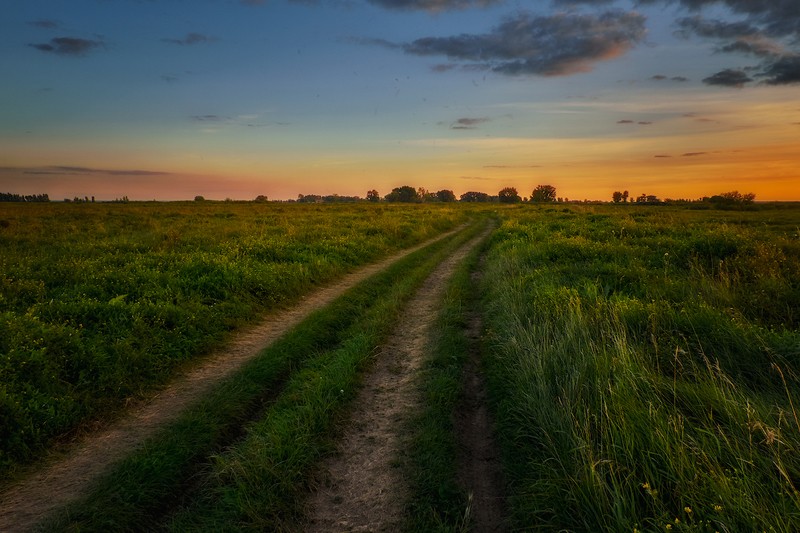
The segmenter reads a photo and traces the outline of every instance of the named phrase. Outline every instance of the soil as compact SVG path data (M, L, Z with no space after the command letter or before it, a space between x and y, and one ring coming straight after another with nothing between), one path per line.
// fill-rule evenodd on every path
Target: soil
M383 346L354 403L357 407L347 422L337 445L337 452L323 464L317 488L309 497L306 513L309 521L304 530L311 533L330 532L398 531L404 518L404 505L408 501L409 487L402 474L399 458L404 440L402 430L421 402L416 383L417 375L425 359L430 325L437 315L447 282L460 262L492 230L488 227L485 232L465 244L436 268L407 306L407 310L395 327L387 343Z
M0 493L0 532L29 531L58 508L73 502L88 493L93 483L110 470L112 466L138 448L159 429L173 421L188 407L204 395L217 383L233 373L262 350L302 321L312 312L325 306L357 284L414 251L455 232L455 230L356 271L334 283L305 298L293 308L268 316L263 322L238 334L231 343L156 395L149 401L132 409L114 422L85 436L60 457L48 461Z

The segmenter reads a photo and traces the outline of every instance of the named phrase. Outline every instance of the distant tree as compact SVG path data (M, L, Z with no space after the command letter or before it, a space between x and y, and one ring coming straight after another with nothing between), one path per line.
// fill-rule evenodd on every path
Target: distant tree
M626 203L628 202L629 195L629 191L625 190L622 194L622 201Z
M465 193L460 196L460 202L489 202L491 198L487 193L471 191Z
M254 202L259 203L263 203L268 202L268 197L265 195L258 195L254 200Z
M517 203L521 201L521 199L516 189L512 187L507 187L499 190L498 196L499 202L504 203Z
M643 193L636 198L636 203L658 204L661 203L660 199L655 195L648 195Z
M556 190L554 186L548 185L538 185L533 191L531 198L531 202L554 202L556 199Z
M452 190L441 190L435 193L437 200L441 202L452 202L456 201L456 196Z
M198 195L194 197L194 201L199 202L205 201L205 199L203 196L199 195Z
M417 190L408 185L395 188L385 197L386 201L393 202L403 202L408 203L421 201Z
M737 191L732 191L713 196L708 200L712 203L727 204L748 204L753 202L756 195L753 193L742 194Z
M614 203L618 203L622 202L623 198L623 193L619 191L614 191L612 195L612 200Z
M366 195L366 199L371 202L379 202L380 200L380 196L378 192L379 191L372 189L374 190L369 190Z

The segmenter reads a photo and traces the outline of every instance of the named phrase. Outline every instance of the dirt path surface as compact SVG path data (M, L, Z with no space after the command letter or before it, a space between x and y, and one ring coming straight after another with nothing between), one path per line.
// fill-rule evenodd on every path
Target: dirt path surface
M452 234L463 228L458 229L398 253L382 261L362 268L304 298L293 308L269 316L261 323L238 334L229 345L209 357L207 361L162 391L150 401L127 414L119 421L97 433L88 435L61 459L47 465L5 490L0 496L0 533L29 531L53 511L76 500L88 492L93 482L110 470L114 463L124 458L140 446L159 429L177 418L188 407L204 395L218 382L230 375L314 311L327 305L349 289L398 260L425 246Z
M447 282L466 255L491 231L491 227L465 244L436 268L407 306L407 310L395 327L387 343L383 346L354 403L358 408L352 415L337 446L337 453L321 467L324 478L307 503L308 525L303 529L307 532L338 532L397 531L404 517L404 506L408 499L409 487L396 463L403 440L402 429L421 401L414 382L424 360L430 325L437 315Z
M505 498L501 464L499 453L493 438L493 423L488 409L486 386L480 363L480 339L483 327L480 314L472 310L468 316L467 325L465 333L470 343L469 360L465 366L462 380L463 392L455 423L455 429L458 439L459 451L458 460L460 485L471 497L471 531L475 533L491 533L507 531ZM472 281L476 286L480 279L480 273L475 271L472 275Z

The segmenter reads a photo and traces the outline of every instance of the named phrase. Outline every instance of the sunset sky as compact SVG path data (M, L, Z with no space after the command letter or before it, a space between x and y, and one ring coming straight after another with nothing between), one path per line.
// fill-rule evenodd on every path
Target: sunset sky
M561 198L609 200L614 189L669 198L696 198L734 190L757 193L756 200L800 200L800 3L796 0L301 0L15 0L4 7L0 27L0 192L49 194L52 199L81 197L177 200L202 195L211 199L295 198L299 194L365 195L373 187L382 195L400 185L491 193L511 185L526 197L537 184L552 184Z

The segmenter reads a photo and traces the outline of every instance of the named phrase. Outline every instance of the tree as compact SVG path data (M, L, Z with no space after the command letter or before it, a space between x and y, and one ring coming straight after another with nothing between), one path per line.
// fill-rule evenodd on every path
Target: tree
M259 203L264 203L268 201L268 197L265 195L259 195L255 198L254 202Z
M531 198L531 202L554 202L556 199L556 189L551 185L538 185L533 191Z
M412 186L403 186L395 188L385 197L386 201L393 202L404 202L408 203L421 201L417 191Z
M205 200L206 199L202 196L200 195L196 195L194 199L195 202L201 202Z
M499 191L498 196L499 202L504 203L517 203L521 201L521 199L516 189L512 187L506 187Z
M619 203L622 201L623 197L623 193L619 191L614 191L612 195L612 201L615 203Z
M379 191L372 189L374 190L369 190L366 195L366 199L371 202L379 202L380 200L380 196L378 192Z
M756 195L753 193L747 193L743 194L736 191L732 191L713 196L708 200L712 203L733 205L740 204L749 204L753 202Z
M452 190L441 190L435 193L437 200L441 202L452 202L456 201L456 196Z
M628 201L629 195L629 191L625 190L622 194L622 198L623 202L627 203Z
M465 193L460 196L460 202L486 202L490 201L490 196L486 193L480 192L470 191Z

